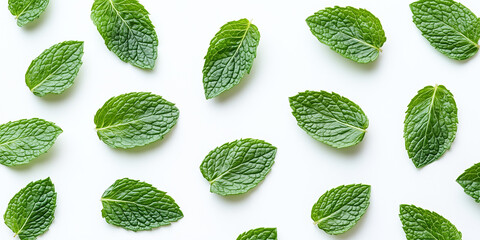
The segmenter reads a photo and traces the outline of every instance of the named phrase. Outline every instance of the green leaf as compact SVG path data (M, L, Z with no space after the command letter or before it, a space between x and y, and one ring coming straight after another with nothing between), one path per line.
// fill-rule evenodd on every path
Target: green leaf
M333 50L347 58L360 63L367 63L376 60L386 39L384 31L378 18L368 11L364 9L358 9L351 7L337 7L329 8L319 11L306 19L307 25L309 26L312 33L319 41L327 45Z
M205 158L200 167L200 169L205 179L211 183L210 191L223 196L228 195L241 194L246 192L258 185L266 176L270 172L276 154L277 148L266 142L261 140L246 138L223 144L223 145L212 150Z
M243 233L242 234L238 236L237 240L277 240L277 229L275 228L256 228L258 229L253 229Z
M94 119L98 137L110 147L127 149L139 146L143 146L161 139L171 130L176 123L179 116L179 110L174 104L164 99L160 96L146 92L132 92L114 97L108 100L97 112Z
M314 205L311 212L311 217L315 224L316 225L327 233L333 235L341 234L352 228L360 219L365 214L370 202L370 193L371 189L370 185L356 184L350 185L343 185L328 191L320 197L318 201Z
M468 169L456 179L457 183L461 185L464 189L465 193L472 197L476 202L480 203L480 163L477 163Z
M256 52L260 38L260 34L256 26L246 19L229 22L222 26L220 30L211 41L208 51L205 57L205 63L203 69L203 83L205 91L205 95L207 99L213 98L237 85L244 76L250 72L254 60L256 56Z
M45 10L49 4L49 0L8 0L8 7L11 14L15 16L17 20L17 26L22 27L28 23L38 18Z
M10 201L4 216L5 223L15 234L19 236L20 240L35 240L40 235L46 232L49 228L54 219L54 215L56 206L56 201L57 193L55 192L55 188L50 178L29 183L26 187L20 190Z
M457 230L455 226L449 221L437 213L411 205L402 204L400 207L400 219L403 225L407 240L432 240L436 239L453 240L461 240L462 236L461 232Z
M480 20L470 10L460 3L450 0L420 0L409 5L413 14L413 20L417 27L425 38L429 41L432 46L445 55L450 58L458 60L465 60L475 55L479 48L478 41L480 37Z
M427 165L440 158L450 147L455 138L457 129L458 118L457 117L457 109L455 101L451 92L442 85L428 86L419 91L417 95L412 99L408 107L404 124L404 131L405 145L409 156L417 168Z
M350 100L335 93L330 93L323 91L319 92L311 91L306 91L289 98L291 107L293 111L292 113L296 119L299 126L315 139L332 147L341 148L352 146L358 144L363 139L369 124L369 122L365 114L359 106Z
M63 132L62 129L51 122L36 118L24 119L12 122L10 122L0 125L0 163L6 166L14 166L26 164L49 150L52 146L59 135Z
M145 69L153 69L157 58L158 39L152 23L149 18L149 14L145 8L136 0L95 0L91 12L91 17L99 32L103 38L108 49L113 52L123 61L131 64L137 67Z
M103 207L102 212L102 216L106 219L107 223L129 230L136 231L148 230L169 224L177 221L183 217L183 214L179 207L171 197L147 183L126 178L118 180L103 193L101 200Z
M60 94L72 85L82 64L83 48L83 41L66 41L55 45L54 45L40 54L30 65L25 75L26 84L33 93L38 96L43 96L47 94Z

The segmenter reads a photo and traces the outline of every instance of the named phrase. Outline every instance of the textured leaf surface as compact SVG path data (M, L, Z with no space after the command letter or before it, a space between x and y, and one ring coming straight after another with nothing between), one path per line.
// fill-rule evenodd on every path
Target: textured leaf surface
M229 22L222 26L220 30L211 41L208 51L205 57L205 62L203 70L203 82L205 91L205 95L207 99L213 98L237 85L244 76L249 73L256 55L256 51L260 38L260 34L256 26L246 19Z
M266 176L270 172L276 154L277 148L268 143L261 140L247 138L238 140L228 143L216 148L209 153L201 164L200 169L205 179L211 183L210 192L221 195L226 195L241 194L246 192L258 185Z
M328 8L319 11L306 19L307 24L313 34L321 42L327 45L333 50L347 58L360 63L367 63L376 60L382 47L386 40L385 34L381 24L378 18L368 11L364 9L358 9L351 7L336 7L332 8Z
M428 86L419 91L409 104L405 120L404 133L405 143L408 154L417 168L422 167L440 158L450 147L456 136L457 126L458 121L456 104L452 94L442 85L437 86Z
M13 166L26 164L40 155L48 151L54 143L57 137L62 133L62 129L55 125L54 123L43 120L43 119L34 118L32 119L24 119L0 125L0 163L7 166Z
M20 190L10 201L4 216L5 224L22 240L35 240L40 235L47 231L53 221L56 204L56 197L57 195L53 184L49 178L29 183L26 187Z
M421 0L409 5L413 14L413 20L417 27L434 48L450 58L460 60L465 60L475 55L479 48L478 41L480 37L480 20L470 10L460 3L450 0Z
M300 93L293 97L290 97L290 105L293 111L292 113L296 119L299 126L315 139L333 147L340 148L349 147L357 144L363 139L369 124L367 117L360 107L348 99L335 93L307 91Z
M149 184L135 180L125 178L118 180L104 192L101 200L103 206L102 215L108 223L128 230L137 231L148 230L169 224L182 218L183 214L173 198Z
M158 39L152 23L149 18L149 14L143 6L136 0L95 0L91 12L91 17L99 32L103 38L108 49L116 54L122 61L130 63L137 67L145 69L153 69L157 58Z
M82 64L83 48L83 41L67 41L55 45L44 51L31 63L25 75L26 84L33 93L38 96L43 96L51 93L56 94L60 94L72 85Z
M329 234L335 235L343 233L352 228L360 219L365 214L370 202L370 193L371 189L370 185L356 184L350 185L343 185L328 191L319 198L312 208L311 217L317 226Z
M465 193L472 197L476 202L480 203L480 163L478 163L468 169L462 174L458 177L456 181L464 188Z
M17 26L22 27L28 23L38 18L45 10L49 4L49 0L8 0L9 8L11 14L15 16L17 20Z
M277 240L277 229L275 228L256 228L258 229L253 229L246 232L238 236L237 240Z
M411 205L404 205L400 205L400 219L403 225L407 240L462 240L462 235L452 223L437 213Z
M108 100L97 112L94 119L96 126L97 134L101 140L111 147L127 149L139 146L143 146L161 139L171 130L176 123L179 116L179 109L172 103L155 94L144 92L133 92L114 97Z

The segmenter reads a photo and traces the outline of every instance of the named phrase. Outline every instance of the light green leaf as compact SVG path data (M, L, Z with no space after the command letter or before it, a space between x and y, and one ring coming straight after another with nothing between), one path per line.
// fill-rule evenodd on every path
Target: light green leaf
M457 129L458 118L457 117L457 109L455 101L451 92L442 85L436 86L428 86L419 91L417 95L413 98L408 106L406 114L404 130L405 145L409 156L417 168L427 165L440 158L450 147L455 138Z
M220 30L211 41L208 51L205 57L205 63L203 69L203 83L205 91L205 95L207 99L213 98L237 85L244 76L250 72L254 60L256 56L256 52L260 38L260 34L256 26L246 19L229 22L222 26Z
M277 240L277 229L275 228L256 228L258 229L253 229L243 233L242 234L238 236L237 240Z
M365 114L359 106L350 100L335 93L330 93L323 91L319 92L311 91L306 91L289 98L291 107L293 111L292 113L296 119L299 126L315 139L333 147L342 148L355 145L362 141L368 127L369 122Z
M47 231L53 221L56 205L56 201L57 193L55 192L55 188L49 177L46 179L29 183L26 187L20 190L10 201L4 216L5 223L15 234L19 236L20 240L35 240L40 235Z
M94 119L98 137L110 147L127 149L139 146L143 146L161 139L171 130L176 123L179 116L179 109L172 103L155 94L144 92L133 92L114 97L108 100L97 112Z
M460 3L450 0L421 0L409 5L413 14L413 20L417 27L425 38L429 41L432 46L445 55L450 58L458 60L464 60L469 58L476 54L479 48L478 41L480 38L480 20L466 7Z
M364 9L358 9L351 7L337 7L329 8L319 11L306 19L307 25L309 26L312 33L319 41L327 45L333 50L347 58L360 63L366 63L371 62L377 59L382 47L386 40L385 34L381 24L378 18L368 11Z
M360 219L365 213L370 203L370 193L371 189L370 185L356 184L350 185L343 185L328 191L320 197L318 201L314 205L311 212L311 218L319 228L332 235L342 234L352 228Z
M455 226L449 221L437 213L411 205L402 204L400 207L400 219L403 225L407 240L461 240L462 236L461 232L457 230Z
M55 125L54 123L46 121L42 119L34 118L30 119L24 119L0 125L0 163L6 166L13 166L26 164L49 150L54 143L58 136L62 133L62 129Z
M101 201L103 206L102 215L106 220L110 224L121 227L128 230L137 231L149 230L175 222L182 218L183 214L179 207L171 197L147 183L125 178L118 180L104 192Z
M60 94L72 85L82 64L83 48L83 41L66 41L55 45L54 45L40 54L30 65L25 75L26 84L33 93L38 96L43 96L47 94Z
M476 202L480 203L480 163L478 163L468 169L456 179L457 183L461 185L464 189L465 193L472 197Z
M210 191L220 195L228 195L241 194L246 192L258 185L266 176L270 172L276 154L277 148L268 143L261 140L246 138L223 144L223 145L212 150L205 158L200 167L200 169L204 177L211 184Z
M49 0L8 0L8 7L12 15L16 17L18 27L22 27L28 23L38 18L45 10L49 4Z
M137 67L145 69L153 69L157 58L158 39L152 23L149 18L149 14L145 8L136 0L95 0L91 12L91 18L103 38L108 49L116 54L122 61L127 62Z

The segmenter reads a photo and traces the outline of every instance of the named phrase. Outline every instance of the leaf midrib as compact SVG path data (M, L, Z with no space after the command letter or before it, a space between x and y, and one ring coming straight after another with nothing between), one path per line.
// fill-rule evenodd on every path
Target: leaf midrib
M159 209L146 205L130 201L114 199L106 198L101 198L101 201L105 202L109 202L122 203L131 204L154 210L159 211Z
M434 88L434 93L433 91L432 99L428 108L428 115L427 124L425 130L424 136L423 139L422 146L425 146L427 138L428 130L430 125L432 113L433 105L435 104L435 100L438 87L438 85L437 84Z

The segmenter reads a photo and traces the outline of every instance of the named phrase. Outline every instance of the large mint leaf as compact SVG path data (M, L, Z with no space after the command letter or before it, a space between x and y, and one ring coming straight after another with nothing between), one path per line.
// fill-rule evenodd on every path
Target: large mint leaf
M172 103L155 94L144 92L133 92L114 97L108 100L97 112L94 119L98 137L110 147L127 149L139 146L143 146L161 139L171 130L176 123L179 116L179 109Z
M268 143L261 140L246 138L223 144L223 145L212 150L205 158L200 167L200 169L205 179L211 183L210 191L220 195L228 195L241 194L246 192L258 185L266 176L270 172L276 154L277 148Z
M458 118L457 117L457 109L455 101L451 92L442 85L436 86L428 86L420 90L416 96L411 101L408 107L404 124L404 131L405 145L409 156L412 160L415 166L419 168L431 163L441 157L450 147L455 138L457 129Z
M478 163L468 169L462 174L458 177L456 181L464 188L465 193L472 197L476 202L480 203L480 163Z
M45 10L49 4L49 0L8 0L8 7L12 15L16 17L18 27L22 27L26 24L38 18Z
M461 240L462 236L461 232L457 230L455 226L449 221L437 213L411 205L402 204L400 207L400 217L407 240Z
M385 34L381 24L378 18L368 11L364 9L358 9L351 7L337 7L329 8L319 11L306 19L307 24L315 37L321 42L327 45L333 50L347 58L360 63L367 63L376 60L382 47L386 40Z
M350 100L335 93L330 93L323 91L319 92L311 91L306 91L298 94L290 98L290 105L293 111L292 113L296 119L299 126L315 139L333 147L340 148L349 147L357 144L363 139L369 124L368 120L365 114L359 106Z
M48 151L54 143L57 137L62 133L62 129L55 125L54 123L46 121L42 119L33 118L31 119L24 119L0 125L0 163L7 166L13 166L26 164L40 155Z
M157 58L158 39L154 27L149 18L149 14L143 6L136 0L95 0L91 12L91 17L99 32L103 38L108 49L115 53L122 61L130 63L137 67L145 69L153 69Z
M244 76L249 73L256 55L256 51L260 38L260 34L256 26L246 19L229 22L222 26L220 30L211 41L208 51L205 57L205 63L203 69L203 83L205 91L205 95L207 99L213 98L237 85Z
M429 41L432 46L445 55L450 58L460 60L465 60L475 55L479 48L478 41L480 37L480 20L470 10L460 3L450 0L420 0L409 5L413 14L413 20L417 27L425 38Z
M54 45L40 54L37 58L32 61L25 75L26 84L33 93L38 96L43 96L47 94L60 94L72 85L82 64L83 48L83 41L66 41Z
M256 228L258 229L253 229L243 233L242 234L238 236L237 240L277 240L277 229L275 228Z
M118 180L103 193L101 200L103 207L102 212L102 216L106 219L107 223L129 230L136 231L148 230L169 224L177 221L183 217L183 214L179 207L171 197L147 183L126 178Z
M314 205L311 212L311 218L319 228L325 231L326 233L334 235L340 234L345 232L352 228L360 219L365 214L370 202L370 193L371 189L370 185L356 184L350 185L343 185L328 191L320 197L318 201Z
M19 236L20 240L35 240L40 235L47 231L53 221L56 204L56 195L55 188L50 178L46 179L29 183L26 187L20 190L10 201L4 216L5 223L15 234Z

